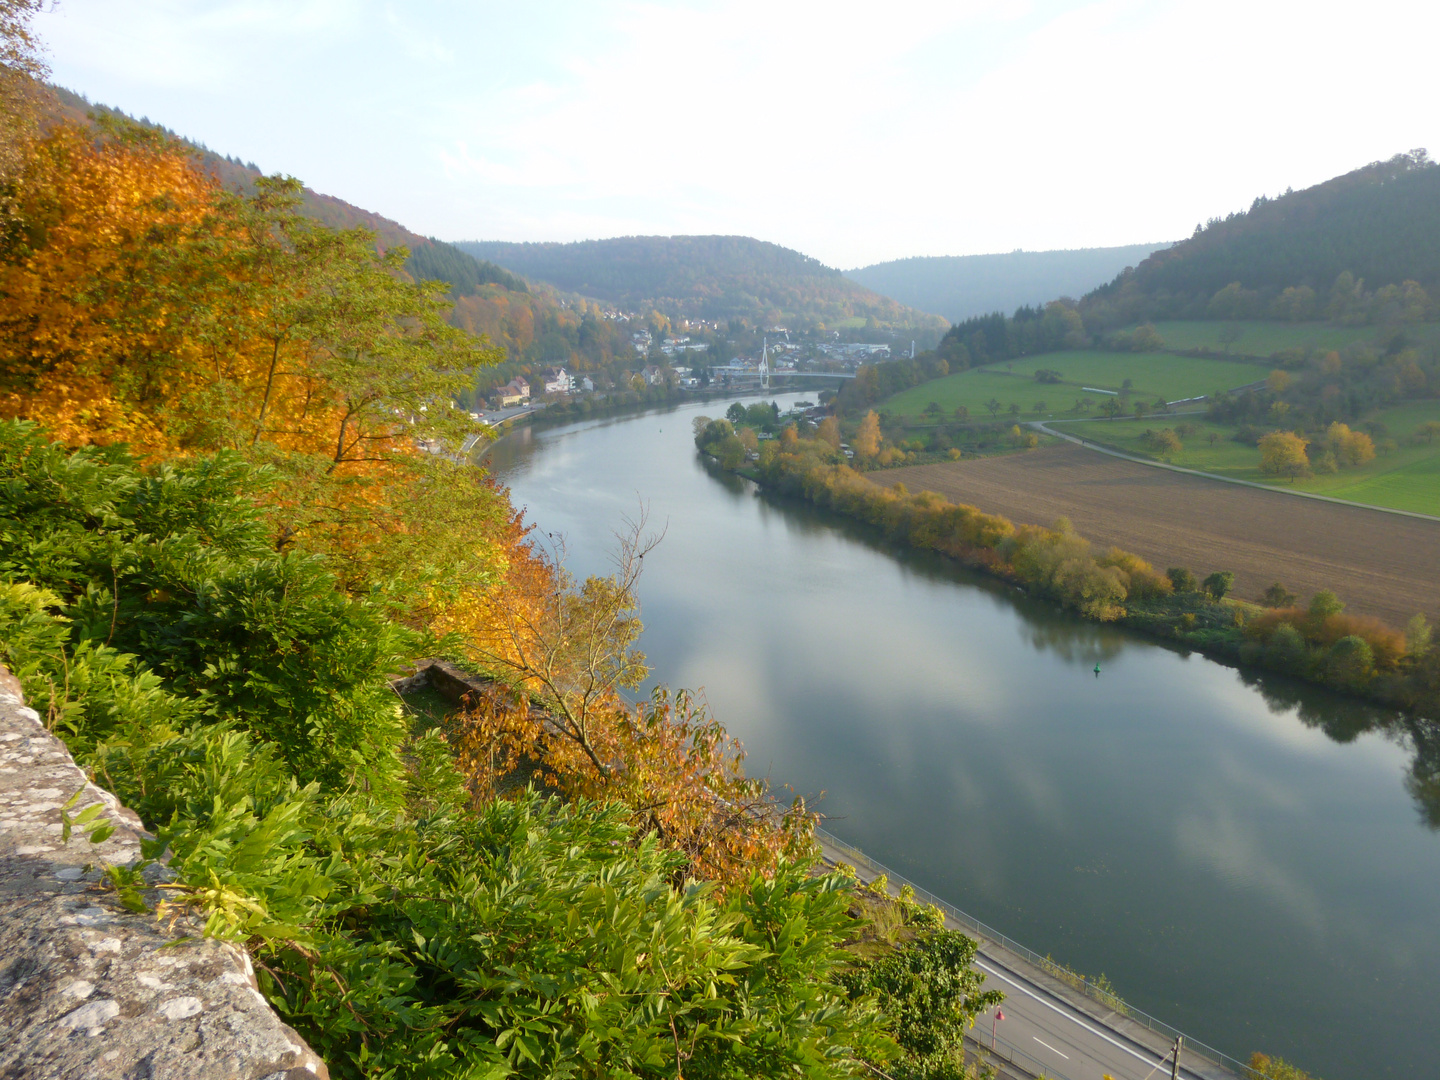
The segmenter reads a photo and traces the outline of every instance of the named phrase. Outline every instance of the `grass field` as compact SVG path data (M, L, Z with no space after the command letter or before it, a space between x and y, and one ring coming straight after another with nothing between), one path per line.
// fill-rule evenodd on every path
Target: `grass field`
M1210 424L1201 417L1155 417L1140 421L1090 421L1065 424L1056 429L1142 456L1150 456L1140 440L1146 428L1173 427L1187 421L1197 426L1197 433L1183 440L1182 450L1168 459L1172 464L1273 486L1313 492L1362 503L1440 516L1440 443L1412 445L1410 439L1417 426L1425 420L1440 419L1440 400L1410 402L1367 418L1384 424L1401 448L1393 454L1377 458L1366 466L1346 468L1335 474L1315 476L1292 483L1260 473L1258 449L1233 441L1234 428Z
M1047 369L1059 372L1064 385L1077 389L1086 386L1119 391L1128 377L1135 399L1149 404L1161 396L1169 401L1227 390L1263 379L1270 373L1270 367L1247 362L1180 357L1165 353L1121 353L1085 350L1022 358L980 370L1005 370L1032 378L1037 371Z
M895 416L920 418L927 404L938 403L948 416L961 404L969 409L972 419L983 420L990 416L984 405L992 399L1001 402L1000 418L1007 418L1011 402L1020 405L1024 419L1073 416L1076 399L1090 398L1093 412L1106 395L1084 393L1083 386L1119 391L1127 378L1131 380L1134 400L1150 404L1161 396L1170 401L1232 388L1266 377L1269 367L1248 363L1180 357L1164 353L1116 353L1086 350L1054 353L973 369L928 382L887 399L878 406ZM1035 372L1043 368L1060 372L1062 383L1041 384L1034 379ZM1044 401L1046 408L1037 413L1035 403Z
M1417 611L1434 620L1440 613L1440 523L1381 514L1369 508L1292 498L1271 491L1237 486L1124 461L1069 444L998 457L876 471L869 478L886 486L902 482L912 491L930 490L1020 522L1049 524L1063 514L1081 535L1102 546L1116 545L1141 555L1160 568L1184 565L1202 576L1217 569L1236 572L1235 595L1252 600L1277 579L1305 599L1320 589L1333 589L1356 613L1377 615L1399 626Z
M1307 348L1340 349L1352 343L1374 341L1376 334L1374 326L1339 327L1320 322L1296 323L1257 321L1222 322L1218 321L1173 321L1154 324L1166 347L1179 350L1206 349L1242 356L1265 358L1288 348ZM1232 328L1240 331L1240 337L1228 345L1220 339L1222 332Z

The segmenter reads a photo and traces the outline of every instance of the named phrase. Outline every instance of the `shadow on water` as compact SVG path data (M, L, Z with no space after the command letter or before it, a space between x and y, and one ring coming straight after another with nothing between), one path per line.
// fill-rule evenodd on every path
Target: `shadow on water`
M1406 790L1415 802L1421 822L1431 830L1440 831L1440 720L1400 713L1359 700L1348 699L1285 675L1240 668L1243 683L1257 691L1274 713L1292 713L1307 727L1319 730L1336 743L1351 744L1367 733L1378 733L1405 749L1411 756L1410 766L1403 782Z

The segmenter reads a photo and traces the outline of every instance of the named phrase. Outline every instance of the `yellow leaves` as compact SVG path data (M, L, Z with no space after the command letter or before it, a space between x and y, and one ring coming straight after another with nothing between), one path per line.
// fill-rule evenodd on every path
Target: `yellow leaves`
M531 706L527 696L498 688L475 703L459 718L452 740L476 801L491 800L530 778L570 798L619 803L629 808L634 827L687 856L687 876L730 884L743 884L754 869L772 867L780 857L797 857L809 851L817 816L798 799L787 809L772 802L764 782L745 777L743 750L691 695L658 690L648 704L633 706L610 694L592 714L591 741L607 767L604 772L566 731L564 719Z
M131 276L139 250L204 218L213 194L213 182L194 170L179 151L93 141L85 130L62 125L36 146L19 181L19 205L25 224L23 243L0 264L0 290L5 313L0 323L0 368L4 373L3 415L37 420L70 444L130 442L143 452L161 450L169 442L158 419L116 384L123 357L156 349L172 327L152 322L128 326L125 314L134 305L136 285Z

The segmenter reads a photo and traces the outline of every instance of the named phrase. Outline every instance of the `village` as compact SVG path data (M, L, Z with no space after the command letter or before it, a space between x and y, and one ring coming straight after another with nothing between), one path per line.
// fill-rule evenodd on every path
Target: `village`
M548 404L587 399L603 400L612 393L653 390L678 394L720 391L751 392L769 388L774 380L785 380L788 375L851 377L861 364L892 358L893 347L887 343L843 343L839 341L792 340L789 329L775 325L762 332L759 355L737 355L720 361L712 341L696 339L685 333L660 336L647 329L633 330L631 338L637 361L648 360L618 374L613 370L573 371L561 365L543 367L533 375L518 374L486 396L487 409L477 409L470 414L478 421L494 424ZM719 331L719 324L690 323L686 329Z

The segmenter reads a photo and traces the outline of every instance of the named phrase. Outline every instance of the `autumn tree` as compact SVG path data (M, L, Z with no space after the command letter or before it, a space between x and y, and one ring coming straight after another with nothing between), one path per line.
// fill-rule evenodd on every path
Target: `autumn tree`
M824 418L818 426L817 438L829 445L834 449L839 449L841 440L838 422L834 416ZM798 441L793 425L785 430L792 432L792 441Z
M43 8L43 0L0 0L0 222L7 230L16 217L16 209L11 186L21 172L29 144L35 134L36 118L35 100L40 81L49 72L40 55L40 45L31 28L32 17Z
M866 413L861 422L855 437L854 448L857 454L863 458L874 458L879 454L881 438L880 424L877 414L872 410Z
M1309 473L1309 459L1306 454L1307 440L1296 433L1287 431L1278 431L1266 434L1257 442L1261 453L1261 471L1269 475L1287 476L1292 480Z
M0 259L0 291L8 298L0 322L0 415L34 420L69 445L124 443L151 460L228 448L270 468L275 480L268 507L280 549L298 543L336 556L346 588L381 588L420 621L455 581L488 576L494 549L485 539L503 517L503 498L483 477L449 459L473 425L452 398L474 384L474 368L500 359L486 342L447 325L442 283L412 284L403 272L405 250L378 251L373 233L330 230L299 216L297 182L261 179L250 196L222 191L185 150L154 130L113 122L97 132L61 124L34 147L16 187L25 240Z
M549 551L534 547L514 550L511 569L497 586L477 591L472 602L438 627L459 631L472 662L501 678L493 693L473 703L456 730L461 763L478 797L491 798L519 773L537 771L546 783L570 797L621 802L631 810L635 824L688 856L688 873L727 881L742 880L753 868L773 865L775 858L807 852L815 819L800 799L783 808L775 803L765 782L745 777L743 748L728 736L697 695L658 689L647 703L632 707L619 692L636 689L648 673L644 655L634 646L641 631L637 586L645 558L660 542L663 534L647 533L644 511L617 536L614 573L575 582L565 569L563 541L555 540Z
M1167 459L1182 450L1183 446L1180 438L1176 431L1169 428L1157 430L1147 429L1140 441L1148 449L1160 456Z
M1337 461L1355 466L1366 464L1374 459L1376 453L1372 437L1364 432L1354 431L1345 423L1333 422L1327 430L1324 444L1335 456Z

